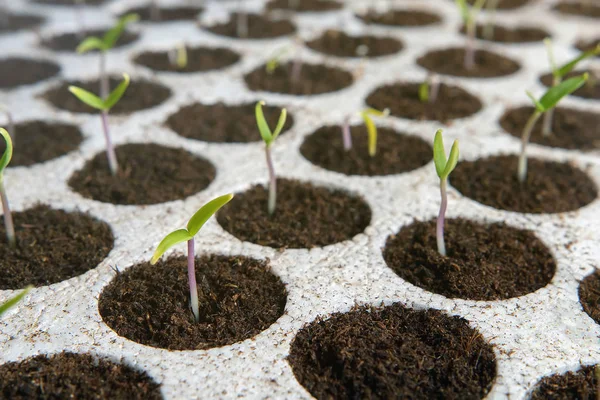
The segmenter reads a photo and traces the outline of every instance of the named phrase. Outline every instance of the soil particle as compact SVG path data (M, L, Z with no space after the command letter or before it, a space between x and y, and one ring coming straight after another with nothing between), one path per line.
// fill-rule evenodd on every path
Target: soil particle
M494 25L493 35L490 39L490 41L505 43L524 43L539 42L550 36L548 32L540 28L530 27L522 27L510 28L497 25ZM476 30L476 36L478 39L487 40L484 34L485 25L477 25ZM461 33L465 34L465 27L463 26L460 31Z
M197 19L199 15L204 9L200 7L159 7L159 18L155 20L152 18L151 9L148 5L145 7L137 7L129 9L120 15L120 17L132 13L138 14L141 21L156 23L178 21L187 21L185 20L193 21Z
M387 264L400 277L421 288L447 297L474 300L503 300L531 293L547 285L551 280L556 270L556 264L548 248L530 231L513 228L502 223L484 224L462 219L448 219L445 225L445 241L447 252L446 257L440 255L437 249L436 234L436 220L426 221L416 221L400 230L397 234L389 237L383 253Z
M524 213L557 213L573 211L585 206L595 200L597 196L597 189L595 184L586 173L577 168L565 163L529 158L526 182L522 185L517 178L518 155L501 155L465 162L460 161L450 178L450 184L465 196L483 204L499 209Z
M296 27L290 20L284 19L275 20L258 14L247 14L247 28L248 26L247 36L241 39L269 39L278 37L291 35L296 32ZM232 13L229 20L225 23L215 25L210 27L206 27L206 29L218 35L226 36L240 39L238 32L238 13Z
M368 134L366 129L363 125L351 127L352 149L346 151L343 144L341 126L327 126L320 128L311 135L306 138L300 149L301 154L311 162L326 169L350 175L365 175L372 176L397 174L414 170L423 166L431 161L432 149L430 145L418 137L400 133L388 128L377 128L377 152L372 158L368 152Z
M415 311L397 303L380 309L363 306L346 313L338 313L325 320L319 319L301 329L292 342L288 359L298 381L317 399L462 399L483 399L491 388L496 374L496 362L492 346L486 342L478 332L470 327L467 321L459 317L450 317L436 310Z
M166 125L180 135L184 137L208 142L227 143L239 143L258 142L262 140L256 126L255 103L249 103L238 105L227 105L223 103L208 105L195 103L182 108L167 119ZM270 127L276 125L281 111L281 107L269 106L263 106L263 112ZM294 117L288 112L285 125L280 135L285 134L294 124Z
M587 17L594 18L600 18L600 6L596 5L593 1L588 1L584 0L582 1L564 1L560 2L553 7L553 11L554 10L560 13L565 14Z
M172 257L152 265L148 263L138 264L117 275L101 294L99 301L99 311L105 323L121 336L145 345L172 350L197 350L225 346L251 338L268 328L284 313L287 297L285 286L277 276L271 273L267 262L239 256L204 255L196 258L196 275L198 284L200 321L196 323L189 305L189 288L186 257Z
M336 1L328 0L296 0L294 5L294 0L272 0L267 4L267 8L271 10L276 9L281 9L302 12L318 12L338 10L342 8L344 5Z
M584 310L596 323L600 324L600 273L597 271L586 277L581 283L579 289L579 294L580 302Z
M464 77L481 78L490 78L510 75L518 71L520 67L518 63L504 56L482 49L476 49L474 56L474 65L472 69L467 69L464 64L465 48L450 48L448 49L431 51L420 57L417 61L418 64L428 70L441 74Z
M404 27L415 27L426 26L439 23L441 22L441 18L437 15L426 11L404 9L406 10L396 9L385 13L379 13L371 11L363 15L357 15L357 18L368 24L373 24L393 26Z
M212 182L216 175L215 167L209 162L182 149L165 147L152 144L127 144L119 146L115 149L120 171L115 177L110 173L106 152L100 152L69 179L69 185L82 196L103 202L115 204L135 204L139 205L156 204L176 200L183 199L204 189Z
M240 56L235 52L225 48L196 47L196 48L186 48L187 59L187 63L185 67L181 68L171 62L168 52L144 52L138 55L134 58L134 62L156 71L160 71L182 73L201 72L212 71L222 69L232 65L240 60Z
M7 24L0 24L0 34L5 33L13 32L35 28L41 25L45 21L43 17L31 14L17 14L7 13L5 17L6 17ZM3 12L7 12L4 9Z
M577 71L572 71L566 75L563 79L564 80L587 73L589 74L589 78L587 82L580 88L571 94L573 96L589 99L600 100L600 78L597 71L587 70L579 70ZM540 77L541 83L548 87L552 86L553 79L552 74L548 73Z
M558 374L543 378L536 386L530 398L532 400L593 400L597 399L598 392L600 389L594 366L582 366L578 371L572 372L572 371L562 374Z
M340 190L334 190L324 187L320 187L294 180L277 179L277 205L274 214L270 216L267 211L268 191L263 185L255 185L245 192L239 194L217 214L217 220L222 227L240 240L277 248L309 248L328 245L352 239L356 235L363 232L371 221L371 209L363 199Z
M362 57L361 51L365 50L366 57L378 57L398 53L403 47L402 43L398 40L390 37L366 36L350 36L343 32L336 30L327 30L319 37L306 43L308 47L316 51L330 55L340 57Z
M13 216L17 243L16 247L9 246L6 240L6 232L3 221L0 230L0 289L19 289L31 284L37 287L53 284L82 274L95 267L106 258L113 247L113 235L109 225L83 213L54 210L44 205L39 205L21 212L13 212Z
M84 36L82 37L75 32L64 33L46 38L41 41L41 45L54 51L71 52L76 52L76 49L85 38L92 36L101 37L105 34L106 30L91 30L85 32ZM139 39L139 34L127 31L124 31L115 44L114 48L122 47L131 44Z
M59 65L49 61L15 57L13 58L5 58L0 60L0 89L10 89L25 85L31 84L43 81L57 75L60 71Z

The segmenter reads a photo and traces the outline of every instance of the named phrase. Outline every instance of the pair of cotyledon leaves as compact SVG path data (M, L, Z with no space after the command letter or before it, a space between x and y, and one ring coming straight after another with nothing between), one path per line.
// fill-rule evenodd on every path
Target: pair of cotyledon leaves
M442 134L442 129L438 129L435 135L434 139L433 154L434 162L437 174L442 180L446 179L456 166L459 156L458 140L454 141L447 159Z
M130 79L129 75L124 73L123 76L124 80L110 93L106 99L103 99L84 89L74 86L69 86L69 91L75 95L79 100L93 108L103 111L108 111L121 99L130 83Z
M78 53L83 53L94 50L98 50L105 52L111 49L116 43L128 24L139 20L139 14L128 14L119 19L116 25L104 34L102 38L92 36L85 39L80 43L76 49Z
M548 89L546 93L538 100L527 90L526 93L533 103L537 112L542 113L547 111L556 106L562 98L572 93L584 85L588 78L588 73L583 74L566 80L555 86Z

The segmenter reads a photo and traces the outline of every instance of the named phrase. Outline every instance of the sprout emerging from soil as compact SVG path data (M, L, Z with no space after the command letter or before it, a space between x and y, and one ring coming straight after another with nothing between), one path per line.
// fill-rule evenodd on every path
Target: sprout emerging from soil
M5 114L7 121L8 132L10 133L13 145L15 144L16 128L14 122L14 120L12 114L8 108L2 105L0 105L0 110Z
M377 128L371 116L382 117L387 117L389 114L389 109L385 109L381 111L371 108L367 108L362 111L359 114L363 120L368 134L368 148L369 154L372 158L376 155L377 147ZM350 115L344 119L342 126L342 133L344 148L347 151L351 150L352 146L350 123Z
M106 145L107 158L112 175L116 175L118 171L118 164L116 154L110 137L108 121L108 114L111 108L115 106L124 94L130 82L130 76L124 73L123 76L124 80L110 93L106 99L103 99L81 88L73 86L69 86L69 91L77 97L82 102L93 108L100 110L103 129Z
M455 0L455 2L460 11L465 28L466 26L467 39L465 49L464 65L467 70L471 70L474 66L475 62L474 58L475 52L475 45L476 23L478 15L486 1L487 0L476 0L473 6L471 7L467 4L466 0Z
M519 157L518 170L518 178L521 183L525 182L527 174L527 158L526 149L534 126L541 115L555 107L562 98L570 94L584 85L588 78L588 74L586 73L580 76L571 78L564 81L558 85L551 88L538 100L529 92L526 92L532 101L535 107L534 111L526 123L523 129L521 141L521 153Z
M32 285L28 286L18 294L4 302L5 303L0 304L0 316L1 316L7 311L11 308L13 307L26 296L33 287Z
M179 43L176 48L168 52L169 63L175 67L179 69L185 69L188 63L188 58L187 51L186 47L184 43Z
M196 323L200 320L199 310L198 293L195 271L195 260L194 237L211 216L213 216L217 211L231 200L235 196L232 194L227 194L212 200L200 208L189 220L185 229L179 229L170 233L160 242L153 255L151 261L153 266L167 250L177 244L187 241L188 255L187 253L188 275L191 307Z
M87 38L80 43L76 50L80 54L95 50L100 50L100 67L99 71L100 89L100 96L103 100L107 98L109 90L108 78L106 74L106 53L113 48L128 24L139 20L139 15L135 14L127 14L121 18L113 28L106 32L102 38L100 38L93 36Z
M555 62L551 39L547 37L544 41L547 50L548 58L552 73L553 79L552 86L556 86L560 84L563 78L575 68L579 62L588 58L596 56L600 54L600 44L592 50L580 53L577 57L559 67ZM553 117L553 109L546 111L544 117L542 130L543 136L547 137L551 134Z
M434 73L429 73L424 81L420 84L418 93L420 101L424 103L433 103L436 101L439 90L439 84L440 84L438 75Z
M8 243L13 248L16 244L16 240L14 226L7 196L4 185L4 171L10 162L13 154L13 147L11 138L8 132L4 128L0 128L0 134L6 142L6 148L0 160L0 198L3 209L5 227Z
M301 38L297 37L295 41L294 50L294 56L291 69L290 76L291 85L295 85L299 82L303 64L302 60L301 53L303 42ZM267 74L273 74L276 69L280 66L282 57L289 52L291 48L285 48L277 51L267 62L265 66Z
M442 132L440 128L435 134L433 150L433 154L434 162L437 174L440 179L440 188L441 200L440 209L437 221L436 236L438 251L442 256L446 256L446 251L444 237L444 228L445 216L447 205L447 178L456 166L459 156L458 140L454 140L448 159L446 157L444 146Z
M267 123L262 110L262 106L265 105L265 101L261 101L256 104L255 113L257 124L260 134L265 144L265 149L266 161L269 173L269 181L268 210L269 216L274 213L276 206L276 175L275 173L270 150L271 146L281 132L284 126L286 120L287 112L285 108L282 109L280 115L277 125L274 132L272 132Z

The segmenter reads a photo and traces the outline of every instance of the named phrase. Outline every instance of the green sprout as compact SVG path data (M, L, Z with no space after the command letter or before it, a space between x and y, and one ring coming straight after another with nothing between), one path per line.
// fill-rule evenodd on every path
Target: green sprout
M5 106L0 104L0 110L3 111L6 117L7 121L7 127L12 139L13 147L15 143L16 129L14 122L14 119L11 112L8 107Z
M166 251L177 244L187 241L188 252L187 257L188 277L190 293L190 301L193 315L197 323L200 319L199 310L198 293L195 270L195 260L194 237L200 230L210 217L214 215L217 211L231 200L235 196L232 194L228 194L216 198L207 203L198 210L190 219L187 224L186 228L173 231L163 238L157 247L151 259L151 264L154 265Z
M552 42L550 38L545 38L544 43L546 46L549 62L552 72L553 79L552 84L553 87L559 85L567 74L571 72L576 67L579 62L588 58L596 56L600 54L600 45L593 49L579 54L579 55L570 61L560 66L557 66L554 58L554 54L552 46ZM542 130L543 136L546 137L551 134L552 128L554 110L551 109L547 111L544 116Z
M439 80L437 74L429 73L424 81L419 85L418 92L419 100L423 103L433 103L436 101L439 90Z
M277 125L274 132L271 131L265 118L263 112L262 107L266 103L263 101L259 101L255 107L255 115L259 131L262 138L265 143L265 149L266 161L269 173L269 181L268 210L269 216L274 213L276 206L276 197L277 193L276 184L276 176L270 150L271 146L281 132L286 121L287 111L285 108L282 109L280 115Z
M0 160L0 198L3 209L5 228L8 242L11 247L16 247L16 239L13 221L6 192L4 185L4 172L11 160L13 152L13 147L11 137L7 131L3 128L0 128L0 134L6 142L6 148Z
M436 236L438 251L442 256L446 256L446 251L444 237L444 230L445 216L447 205L447 180L449 175L453 171L457 164L459 156L458 140L454 141L448 158L446 158L442 133L443 132L440 128L435 134L433 150L433 158L437 174L440 179L440 187L441 201L439 213L437 220L436 232Z
M186 47L184 43L180 43L176 48L170 51L166 54L168 54L169 62L175 67L182 70L186 68L188 63L188 56Z
M476 28L476 21L478 15L486 1L487 0L476 0L472 7L469 6L466 0L455 0L455 2L460 11L465 27L466 27L467 39L465 50L464 65L467 70L473 69L475 62L475 51L474 47Z
M526 150L533 128L535 124L542 114L554 108L562 98L572 93L584 85L588 78L588 74L586 73L579 76L568 79L553 87L549 88L545 94L538 100L529 92L525 92L532 101L535 107L534 111L526 123L523 129L521 141L521 151L518 164L518 179L521 183L525 182L527 174L527 157Z
M367 108L361 112L361 116L367 129L368 135L368 151L370 156L373 157L376 155L377 147L377 128L371 116L382 117L387 117L389 114L389 109L385 109L381 111L371 108Z
M118 170L118 162L110 136L109 132L108 117L108 113L113 106L115 106L122 97L130 83L130 79L129 75L124 73L123 76L124 80L110 93L106 99L103 99L90 92L75 86L69 86L69 91L77 97L82 102L93 108L100 110L103 129L106 145L107 156L110 170L113 176L117 174Z
M286 47L277 51L272 57L270 57L266 64L266 72L271 75L280 66L282 57L289 52L290 48Z
M102 38L92 36L85 39L79 44L76 50L80 54L95 50L100 50L100 70L99 74L100 86L100 97L103 99L107 98L109 91L109 87L108 78L106 72L106 53L113 48L128 24L139 20L139 14L127 14L119 19L116 25L104 34Z
M0 316L1 316L11 308L13 307L26 296L33 287L33 286L29 285L19 293L13 297L4 302L5 303L0 304Z

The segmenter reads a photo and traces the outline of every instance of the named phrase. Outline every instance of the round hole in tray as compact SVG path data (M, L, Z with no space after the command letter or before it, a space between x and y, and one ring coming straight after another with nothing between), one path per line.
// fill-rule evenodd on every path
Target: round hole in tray
M462 318L448 316L436 310L415 311L397 303L380 309L375 309L363 306L346 313L333 314L329 319L319 319L301 329L292 342L288 360L298 381L317 399L401 398L422 399L482 399L489 392L496 374L496 362L492 346Z
M46 80L57 75L60 71L59 65L53 62L44 60L39 60L17 57L0 59L0 89L10 89L25 85L32 84Z
M596 323L600 324L600 273L596 271L593 273L586 277L581 283L579 287L579 298L584 310Z
M600 384L596 376L595 365L583 366L577 371L569 371L565 373L552 375L544 378L538 382L531 395L528 400L561 400L584 399L595 399L597 395Z
M45 21L43 17L37 15L31 14L23 14L5 13L6 23L0 24L0 34L13 32L35 28L40 25ZM4 13L8 10L3 10Z
M441 50L433 50L418 58L417 63L422 67L433 72L440 74L463 77L480 78L492 78L505 76L513 74L520 69L519 64L513 60L505 56L483 49L476 49L474 56L474 65L472 69L467 69L464 64L465 48L448 48Z
M272 0L267 3L267 9L273 10L278 9L302 12L319 12L339 10L339 9L343 8L343 4L337 1L329 0L295 0L296 5L293 0Z
M512 10L524 6L530 2L530 0L499 0L496 6L497 10ZM476 0L467 0L467 4L474 5L476 1Z
M595 76L595 72L592 70L578 70L576 71L572 71L565 76L564 80L587 73L589 74L590 78L588 82L571 94L573 96L587 99L600 100L600 82L597 81L597 79L591 79ZM540 79L541 83L548 87L552 85L553 78L551 73L548 73L541 76Z
M548 32L540 28L534 27L517 27L511 28L494 24L494 28L492 32L493 33L489 40L494 42L503 43L533 43L542 41L551 35ZM483 40L488 40L485 34L484 35L486 25L477 25L476 30L476 38ZM460 32L465 35L465 27L462 26Z
M85 32L82 38L77 32L68 32L59 34L45 38L41 41L41 45L54 51L71 52L75 52L80 43L87 37L94 36L101 37L105 34L106 30L94 29ZM139 34L127 31L124 31L115 44L114 48L122 47L131 44L139 39Z
M340 57L362 57L361 51L365 51L364 57L376 57L385 56L398 53L403 47L402 43L397 39L389 37L361 35L363 36L351 36L339 30L327 30L320 36L306 43L308 47L316 51L329 55Z
M296 31L296 27L290 20L284 19L279 19L275 20L261 15L251 13L246 15L248 31L245 37L238 36L238 13L231 13L229 21L204 28L215 34L240 39L270 39L294 34Z
M150 51L139 54L134 58L134 62L156 71L167 72L185 73L204 72L218 70L228 67L236 63L240 60L240 56L234 51L224 48L197 47L193 48L186 48L187 60L185 67L181 68L173 64L167 51L157 52ZM176 51L175 47L172 51Z
M195 259L198 292L200 321L196 323L189 305L189 288L186 257L170 257L153 265L146 263L138 264L118 274L100 295L99 311L105 323L119 335L145 345L173 350L201 350L228 345L251 338L269 327L284 313L287 297L285 286L278 277L271 272L267 262L241 256L204 255Z
M569 0L567 1L561 1L556 4L553 8L553 10L563 14L565 14L585 17L594 18L600 18L600 7L591 0L579 0L581 1L573 0Z
M144 7L134 7L120 14L119 17L122 17L131 13L139 14L140 20L145 22L160 23L176 21L195 21L203 10L201 7L190 7L186 6L172 7L158 7L159 12L157 20L152 18L151 8L149 5Z
M41 4L46 5L71 6L76 6L79 0L32 0L33 3ZM86 6L96 6L101 5L110 0L85 0Z
M416 27L427 26L440 23L442 19L436 14L424 10L410 9L394 9L384 13L378 13L371 10L367 13L363 15L357 15L357 18L368 24L373 24L403 27Z

